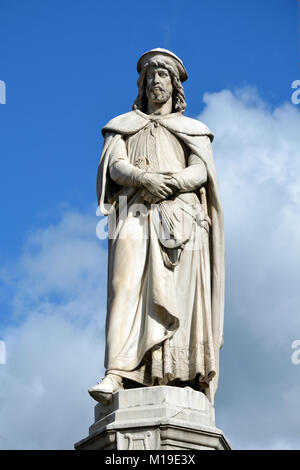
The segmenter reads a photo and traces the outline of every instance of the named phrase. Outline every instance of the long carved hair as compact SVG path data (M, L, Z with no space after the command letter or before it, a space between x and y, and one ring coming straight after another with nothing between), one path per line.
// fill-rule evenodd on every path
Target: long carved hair
M138 109L146 114L147 110L147 106L148 102L145 89L146 82L146 78L148 67L160 67L166 69L169 73L171 77L173 87L172 112L182 112L186 109L186 104L184 90L178 74L177 70L169 64L162 61L152 59L144 65L137 82L138 88L138 95L134 103L132 108L133 110Z

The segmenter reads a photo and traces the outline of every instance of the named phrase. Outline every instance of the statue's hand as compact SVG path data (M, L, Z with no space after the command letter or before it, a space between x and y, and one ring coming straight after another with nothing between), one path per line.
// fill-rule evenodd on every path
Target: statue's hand
M169 180L168 185L172 188L174 192L176 191L180 191L181 187L179 182L178 182L176 178L172 177Z
M164 199L173 194L173 189L169 186L171 178L171 176L158 174L144 173L142 180L142 185L152 194L160 199Z

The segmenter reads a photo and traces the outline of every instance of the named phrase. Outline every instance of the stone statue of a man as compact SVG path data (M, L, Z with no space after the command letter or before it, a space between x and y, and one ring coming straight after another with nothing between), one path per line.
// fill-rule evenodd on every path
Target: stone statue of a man
M89 390L92 397L101 402L121 388L159 385L188 386L203 392L213 402L218 380L219 351L222 345L224 296L224 258L223 221L211 144L214 135L202 122L183 116L186 105L182 83L187 79L187 73L181 59L166 49L154 49L142 55L138 62L138 95L132 111L114 118L103 128L104 146L99 165L97 187L99 206L103 214L108 215L108 225L115 225L109 240L108 285L106 331L105 378Z

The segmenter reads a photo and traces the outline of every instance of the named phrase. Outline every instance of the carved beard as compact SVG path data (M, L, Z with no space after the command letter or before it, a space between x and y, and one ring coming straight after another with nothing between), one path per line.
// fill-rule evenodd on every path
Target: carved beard
M148 99L149 100L156 103L166 103L172 94L159 85L154 87L148 88L147 86L146 91L146 95Z

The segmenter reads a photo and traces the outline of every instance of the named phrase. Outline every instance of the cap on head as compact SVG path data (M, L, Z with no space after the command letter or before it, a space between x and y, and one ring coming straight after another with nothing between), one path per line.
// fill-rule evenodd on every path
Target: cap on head
M184 82L188 77L187 73L182 61L175 54L168 50L160 48L156 48L149 51L143 54L138 61L137 66L137 70L139 74L146 62L155 57L163 57L164 61L165 61L174 67L175 66L178 71L181 82Z

